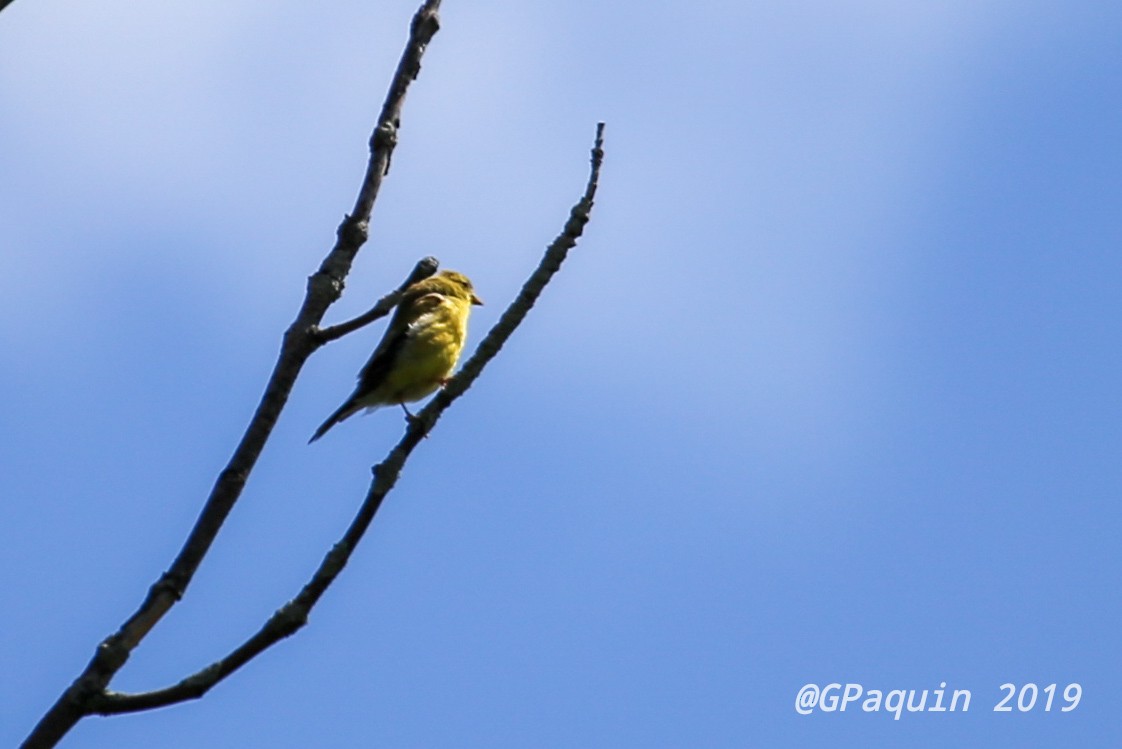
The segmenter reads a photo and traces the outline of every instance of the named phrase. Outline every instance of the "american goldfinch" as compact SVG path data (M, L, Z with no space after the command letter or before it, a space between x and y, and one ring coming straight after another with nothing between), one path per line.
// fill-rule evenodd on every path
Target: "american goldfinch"
M461 273L446 270L407 287L383 337L358 377L359 382L354 392L316 431L309 443L318 439L332 427L360 410L400 404L408 416L412 417L404 403L418 401L433 393L445 383L457 363L465 341L471 306L484 304L474 293L470 280Z

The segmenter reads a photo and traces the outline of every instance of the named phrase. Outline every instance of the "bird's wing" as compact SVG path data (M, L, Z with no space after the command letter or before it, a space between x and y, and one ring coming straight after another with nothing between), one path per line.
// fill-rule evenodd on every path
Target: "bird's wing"
M369 392L379 386L393 368L402 348L415 333L420 317L440 306L443 301L443 295L436 293L430 293L412 297L403 297L382 339L358 376L359 384L355 392Z

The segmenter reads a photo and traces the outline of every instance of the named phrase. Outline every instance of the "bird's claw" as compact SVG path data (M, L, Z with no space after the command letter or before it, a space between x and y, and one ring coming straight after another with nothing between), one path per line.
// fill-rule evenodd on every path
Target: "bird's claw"
M423 427L423 420L418 416L412 413L402 404L402 407L405 413L405 420L410 427L416 426L419 427ZM428 432L426 429L423 435L424 440L428 438Z

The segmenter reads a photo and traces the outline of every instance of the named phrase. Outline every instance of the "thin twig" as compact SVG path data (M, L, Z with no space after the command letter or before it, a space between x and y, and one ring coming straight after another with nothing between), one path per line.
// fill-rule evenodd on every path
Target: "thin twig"
M351 320L325 328L312 330L312 334L318 343L322 344L332 341L361 328L387 315L398 303L406 288L412 284L431 276L436 272L439 266L439 261L432 256L428 256L417 263L410 275L399 288L380 299L370 310Z
M22 745L23 749L43 749L54 746L89 710L92 701L105 690L110 680L128 659L132 651L183 594L240 494L278 419L296 379L308 357L322 344L312 334L328 307L339 298L354 258L368 236L369 217L395 146L405 94L420 70L420 59L439 26L437 13L441 0L426 0L413 17L408 41L396 71L370 141L371 157L352 213L344 218L337 232L336 242L316 273L309 278L307 293L295 320L284 335L281 351L258 408L225 469L221 472L200 515L173 564L150 589L137 611L114 633L100 643L88 665L45 714Z
M603 123L598 123L592 156L590 176L583 196L573 208L561 234L550 244L537 268L525 283L520 292L460 371L410 423L403 438L373 470L374 476L366 498L344 535L328 553L311 579L294 598L277 611L260 630L228 655L170 687L137 694L105 692L96 699L93 710L104 715L141 711L198 698L254 657L304 626L311 610L344 567L372 521L387 493L392 489L413 449L419 444L444 411L470 387L520 324L579 238L590 216L603 158Z

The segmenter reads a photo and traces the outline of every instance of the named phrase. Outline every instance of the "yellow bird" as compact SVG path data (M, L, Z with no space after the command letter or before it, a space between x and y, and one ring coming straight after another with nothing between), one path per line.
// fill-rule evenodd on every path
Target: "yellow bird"
M407 287L386 331L370 359L360 373L355 391L316 431L308 443L316 441L333 426L363 409L373 410L386 405L401 405L408 417L413 418L404 403L421 400L434 392L446 383L460 356L464 345L471 306L484 304L474 293L471 280L456 271L443 271Z

